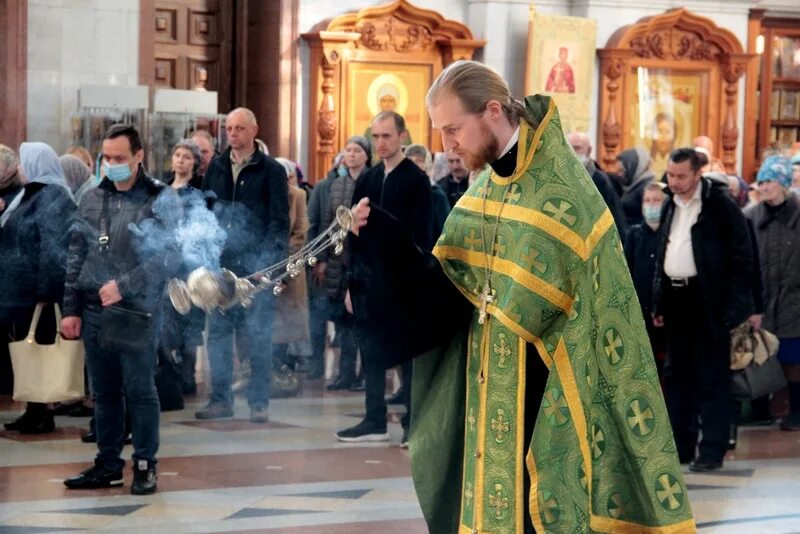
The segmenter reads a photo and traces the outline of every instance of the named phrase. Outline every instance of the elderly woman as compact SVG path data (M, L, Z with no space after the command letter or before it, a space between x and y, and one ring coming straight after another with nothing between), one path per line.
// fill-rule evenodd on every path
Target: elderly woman
M80 204L80 200L86 192L96 186L98 182L93 179L90 169L79 157L69 154L65 154L60 157L60 161L67 184L74 196L76 204Z
M757 175L757 181L761 202L746 209L744 214L753 222L764 281L764 306L763 327L779 336L780 348L777 356L782 364L789 383L790 413L782 422L781 428L785 430L800 430L800 197L790 190L792 176L790 160L780 156L770 156L763 163Z
M51 147L43 143L23 143L20 148L20 162L18 168L12 168L14 163L13 152L0 145L0 196L2 203L0 217L0 334L3 338L0 350L7 351L7 342L25 338L37 303L55 304L61 302L63 295L68 231L75 209L72 193L66 183L58 157ZM44 404L28 403L25 413L15 421L5 424L6 429L31 434L51 432L54 428L53 413ZM55 335L53 306L46 306L36 334L39 343L52 343ZM0 357L4 362L8 356L4 354Z
M278 299L272 339L275 365L283 364L290 368L295 368L293 359L288 355L290 344L296 345L309 342L309 313L305 271L299 277L287 280L284 292ZM297 186L296 165L286 158L275 158L285 168L289 185L289 254L294 254L305 245L309 226L306 205L306 192Z

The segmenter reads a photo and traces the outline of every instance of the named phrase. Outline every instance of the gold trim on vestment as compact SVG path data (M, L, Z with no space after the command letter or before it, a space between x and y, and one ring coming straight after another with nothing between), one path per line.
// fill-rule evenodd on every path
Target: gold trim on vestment
M692 533L696 532L696 525L694 519L690 519L676 524L664 526L649 526L591 514L590 519L590 527L594 530L611 534L675 534Z
M525 468L524 461L525 450L530 444L524 442L525 436L525 410L526 388L526 363L527 355L525 339L519 338L518 349L518 374L516 432L517 432L516 455L516 502L515 506L516 516L516 531L522 534L524 527L525 499L524 490L524 481L523 472Z
M592 461L588 437L586 418L569 355L562 336L559 341L553 355L556 368L563 387L565 397L571 416L585 465L584 468L587 478L589 514L591 513L592 501Z
M486 369L481 365L484 381L478 381L479 404L477 422L477 435L476 442L477 452L480 456L475 459L476 488L475 493L475 503L473 520L474 528L482 532L484 525L484 517L485 469L487 405L487 390L490 377L488 358L491 317L488 317L482 328L482 336L480 350L480 362L487 362ZM469 450L464 452L469 455Z
M494 273L505 275L532 292L540 296L565 312L569 314L573 302L573 298L515 263L495 256L493 260L493 269ZM483 253L453 246L440 246L436 248L439 258L453 259L462 261L474 267L481 268L485 265L485 257Z
M529 449L526 458L526 464L528 471L531 485L528 500L529 511L535 531L539 533L545 533L546 531L540 516L538 501L538 474L533 455L532 449Z
M540 211L516 205L490 200L486 200L486 206L485 211L487 216L499 217L503 220L513 221L532 226L543 231L568 247L584 261L588 259L596 245L606 232L613 224L613 218L609 210L605 210L585 240L578 233ZM483 199L471 196L463 196L453 209L462 209L479 215L483 214Z

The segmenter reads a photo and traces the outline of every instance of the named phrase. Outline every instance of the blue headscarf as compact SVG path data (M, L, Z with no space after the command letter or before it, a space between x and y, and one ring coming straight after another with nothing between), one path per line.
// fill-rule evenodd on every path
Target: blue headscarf
M26 183L38 183L48 185L54 185L64 188L69 198L74 201L74 197L67 183L57 154L49 145L39 142L22 142L19 152L20 158L20 166ZM24 195L24 190L17 194L0 217L0 226L4 226L10 215L20 204Z
M791 163L789 159L782 156L769 156L762 164L757 174L757 183L768 181L776 181L785 188L790 188L792 181Z

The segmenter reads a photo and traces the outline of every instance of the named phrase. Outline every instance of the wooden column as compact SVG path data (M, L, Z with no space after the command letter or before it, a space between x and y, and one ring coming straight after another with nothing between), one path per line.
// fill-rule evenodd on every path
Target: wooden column
M757 113L759 108L758 95L758 86L760 74L758 55L757 59L750 62L747 69L745 87L745 108L743 132L743 153L742 176L746 181L752 182L755 172L756 153L754 149L758 142L758 133L756 125L758 121ZM751 9L748 22L747 53L757 55L757 40L762 30L762 23L766 9Z
M27 91L27 2L16 0L0 0L0 142L16 150L26 137Z

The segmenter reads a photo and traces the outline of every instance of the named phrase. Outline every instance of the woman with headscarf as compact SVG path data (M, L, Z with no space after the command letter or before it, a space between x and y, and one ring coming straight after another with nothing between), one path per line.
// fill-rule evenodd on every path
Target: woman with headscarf
M26 335L37 303L51 304L44 309L36 334L37 342L45 344L53 342L56 329L52 304L61 302L63 295L65 269L69 232L65 231L71 224L76 207L57 155L52 148L43 143L34 142L21 144L19 171L21 181L15 192L4 197L4 208L0 216L0 330L6 338L0 344L5 348L7 342L23 339ZM44 404L28 403L24 414L14 421L5 425L6 429L31 434L45 433L54 430L53 412Z
M80 200L86 192L96 186L99 182L92 176L90 168L79 157L69 154L65 154L60 157L60 161L67 184L74 196L76 204L80 204Z
M800 197L790 190L791 182L791 165L789 160L781 156L771 156L766 158L757 174L757 181L761 202L745 209L744 213L753 223L763 278L763 327L779 337L780 346L777 356L783 366L789 385L790 414L781 423L782 430L800 430Z
M643 196L646 185L655 179L652 171L650 154L642 147L622 151L617 158L621 165L621 173L620 178L622 188L621 201L624 213L629 227L644 222L642 211Z

